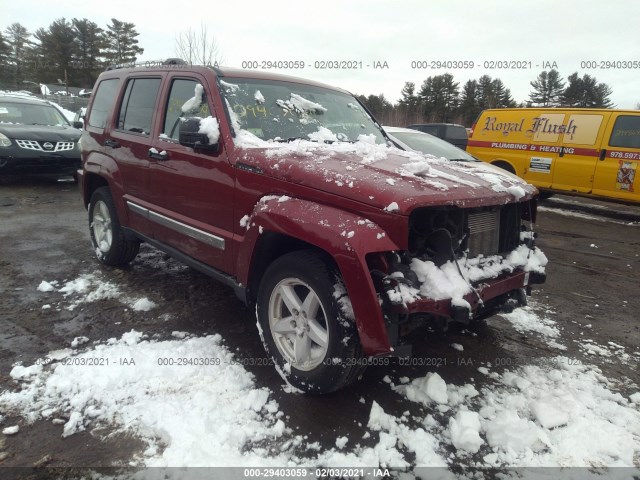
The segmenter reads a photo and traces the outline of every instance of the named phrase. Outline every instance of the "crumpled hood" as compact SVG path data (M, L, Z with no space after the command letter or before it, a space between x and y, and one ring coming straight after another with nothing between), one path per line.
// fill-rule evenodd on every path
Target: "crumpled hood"
M413 152L407 152L381 145L373 145L365 143L321 145L306 141L296 141L288 144L265 148L246 148L239 150L238 162L259 169L265 174L285 181L307 186L400 214L408 214L416 207L449 205L472 207L502 204L528 200L537 193L535 187L514 176L483 163L453 162Z
M57 142L60 141L72 141L77 142L81 136L81 132L71 126L55 126L35 125L0 123L0 133L2 133L12 140L24 140L47 141Z

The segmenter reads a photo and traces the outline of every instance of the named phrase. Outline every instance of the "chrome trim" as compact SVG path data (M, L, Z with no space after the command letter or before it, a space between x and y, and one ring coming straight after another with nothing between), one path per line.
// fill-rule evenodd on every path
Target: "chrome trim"
M149 210L134 203L127 200L127 204L132 212L136 213L144 217L145 218L149 218Z
M71 141L63 141L55 142L45 141L25 140L21 140L19 139L14 141L20 148L45 152L56 152L73 150L75 146L75 142ZM51 148L44 148L42 147L47 144L51 144Z
M225 249L225 239L206 232L155 212L127 200L127 204L131 211L159 224L197 240L214 247L223 250Z

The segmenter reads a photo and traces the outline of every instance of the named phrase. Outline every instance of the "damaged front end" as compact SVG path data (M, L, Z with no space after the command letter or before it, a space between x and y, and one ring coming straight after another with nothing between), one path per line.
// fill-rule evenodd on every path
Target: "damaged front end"
M520 306L526 305L526 293L530 294L531 285L543 283L546 279L545 268L547 259L535 245L536 235L533 231L536 209L536 199L525 202L479 208L437 207L418 208L412 212L409 220L408 247L406 251L372 255L368 259L376 288L380 295L391 342L396 345L400 325L434 320L446 323L456 321L464 324L487 317L499 312L509 312Z

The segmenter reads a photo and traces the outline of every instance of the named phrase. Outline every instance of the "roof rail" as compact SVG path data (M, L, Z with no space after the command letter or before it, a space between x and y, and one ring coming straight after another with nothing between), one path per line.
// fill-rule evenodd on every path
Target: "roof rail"
M168 65L184 65L188 63L182 59L178 58L169 58L164 60L151 60L128 63L118 64L113 64L106 67L106 71L124 68L148 67L158 67Z

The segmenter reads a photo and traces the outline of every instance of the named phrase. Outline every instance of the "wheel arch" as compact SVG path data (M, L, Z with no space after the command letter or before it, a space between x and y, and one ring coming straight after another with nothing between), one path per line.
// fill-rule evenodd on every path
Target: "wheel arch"
M391 251L399 249L378 225L353 213L301 199L288 199L284 201L272 197L257 203L247 223L247 228L238 244L237 258L238 262L237 278L254 293L258 287L257 279L262 279L265 270L272 261L288 252L301 249L311 249L333 262L341 276L352 303L361 344L366 355L388 354L391 349L382 311L366 259L368 253ZM256 294L249 293L249 298Z

